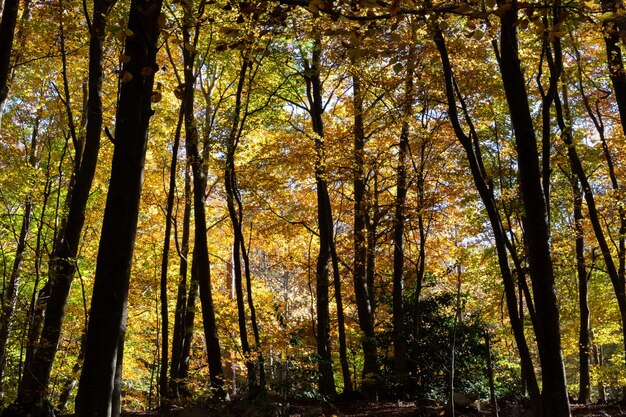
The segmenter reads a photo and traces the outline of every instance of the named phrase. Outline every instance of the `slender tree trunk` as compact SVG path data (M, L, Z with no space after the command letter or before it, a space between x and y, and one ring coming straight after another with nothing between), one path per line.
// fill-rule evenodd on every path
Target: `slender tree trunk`
M485 341L486 356L487 368L487 373L489 384L490 395L491 413L491 417L498 417L498 408L495 390L494 377L494 370L493 365L490 338L489 332L485 331L484 335Z
M7 364L7 352L9 341L10 332L13 325L13 321L14 315L20 283L22 264L27 247L27 241L30 229L31 220L33 216L34 204L32 191L31 190L25 200L21 226L11 272L9 276L8 285L2 289L1 299L0 322L0 404L4 393L4 383L6 378ZM38 114L35 119L28 158L28 162L32 169L36 169L38 164L38 138L40 118Z
M344 383L343 394L351 393L353 389L349 365L347 357L347 350L344 312L341 285L341 279L338 258L333 238L331 253L331 259L333 267L333 284L334 284L337 313L339 346L340 362Z
M426 255L425 247L427 238L427 233L424 215L426 208L425 194L426 170L425 171L426 160L427 140L423 139L420 145L420 159L419 164L416 168L417 214L416 214L418 226L419 240L418 258L416 264L414 302L414 319L413 336L414 340L419 340L420 336L420 299L426 267L425 261ZM417 365L414 361L411 365L411 371L416 370Z
M121 349L124 339L126 313L132 258L136 234L149 122L152 115L151 102L153 91L154 72L158 69L156 58L160 29L158 20L162 5L161 0L135 0L131 2L128 27L135 35L126 39L125 54L133 58L123 66L123 73L132 75L132 80L121 83L115 130L115 144L110 181L97 260L87 337L84 365L80 380L76 403L77 414L81 417L110 417L117 412L111 409L119 399L114 391L117 365L121 360Z
M576 253L576 260L578 281L579 297L580 320L579 337L579 380L578 403L585 404L589 402L591 397L590 374L590 356L591 350L589 333L590 319L590 314L588 298L588 277L585 264L584 247L582 201L583 199L577 178L572 178L571 180L574 199L574 225Z
M554 273L550 245L550 233L548 225L548 211L542 187L537 143L527 97L525 81L522 72L517 49L517 1L513 0L511 9L502 14L500 44L501 50L500 69L513 127L518 157L520 188L522 200L525 211L525 237L528 248L529 269L532 285L537 317L536 330L537 342L542 372L542 411L544 416L557 417L570 417L570 412L561 347L559 314L554 285Z
M243 236L240 226L240 232L242 236L241 245L242 258L244 262L244 270L246 282L247 300L255 344L254 349L258 357L259 377L259 386L261 394L265 393L266 389L265 358L261 350L260 335L256 313L256 309L253 300L253 292L251 280L250 263ZM239 212L242 213L242 204L240 198L237 193L235 195Z
M185 93L184 94L186 149L193 176L193 203L195 228L192 270L192 280L198 282L203 321L205 340L207 351L211 386L216 390L215 392L218 397L224 397L223 384L223 373L220 346L217 329L210 274L210 262L208 252L207 232L205 202L206 174L204 169L205 159L208 155L201 156L199 149L199 136L194 111L196 77L194 73L196 53L187 48L183 48ZM185 23L183 29L183 35L184 45L191 45L195 44L191 37L190 30L194 23L192 6L192 2L184 3L185 11ZM198 32L196 27L196 40Z
M239 247L246 284L247 301L254 340L253 350L258 359L259 383L255 383L256 375L253 362L252 374L249 372L250 394L253 397L266 391L266 381L264 357L261 350L260 335L257 319L252 287L249 256L243 233L243 205L238 185L235 163L235 156L247 116L246 110L248 106L247 99L244 95L244 83L246 79L247 68L252 68L252 61L244 56L240 72L232 124L227 146L227 156L225 178L225 182L227 193L227 203L234 233L234 245ZM235 284L241 286L241 263L234 259L234 270ZM242 310L244 327L245 330L245 310ZM254 73L251 73L249 83L254 77ZM239 293L237 296L239 305ZM241 303L243 304L243 297Z
M333 226L331 206L326 180L325 161L325 147L323 122L322 85L320 77L320 69L322 48L320 34L315 35L311 62L305 62L305 78L310 107L310 112L313 130L315 137L315 175L317 190L318 220L319 234L319 251L317 259L316 272L317 338L317 345L319 377L319 390L321 394L333 397L336 393L334 381L331 352L329 300L329 261L331 257L333 233Z
M46 183L44 187L43 198L40 217L37 232L35 248L35 282L33 286L33 290L27 318L28 325L27 340L27 346L24 364L24 370L32 362L32 358L36 350L38 338L39 338L45 303L42 299L43 294L47 297L47 292L46 285L40 289L39 285L41 281L41 265L43 260L42 251L42 242L44 227L46 224L46 212L52 191L51 164L51 145L49 141L47 148L48 150L46 169Z
M626 134L626 76L621 49L619 45L620 41L620 33L622 30L619 26L619 15L615 13L623 8L623 2L620 0L601 0L602 13L613 13L612 17L606 19L602 19L602 30L606 51L608 72L612 83L616 101L624 134Z
M9 91L9 87L8 83L11 70L11 55L13 47L13 43L17 21L19 0L5 0L0 23L0 129L1 127L1 121Z
M166 206L166 222L164 236L164 242L162 255L160 285L161 319L161 360L159 378L159 396L162 406L167 406L170 396L168 388L168 383L169 343L169 323L167 293L167 281L171 235L171 231L173 220L174 197L175 197L178 151L180 140L184 111L181 105L172 148L172 155L170 167L170 172L168 194Z
M448 112L455 134L465 151L475 185L487 212L491 228L494 234L495 246L499 267L503 281L508 314L520 357L523 377L526 382L536 417L541 416L541 398L532 360L524 332L523 325L517 307L517 298L514 279L509 264L509 257L507 253L507 237L497 207L491 186L488 182L480 154L477 135L473 127L469 130L472 137L467 136L461 126L458 113L452 69L443 35L440 29L434 26L434 39L441 57L446 87L446 93L448 105Z
M189 347L193 336L193 327L195 315L195 289L192 293L192 285L188 285L187 277L189 246L191 207L191 189L190 166L186 163L185 175L183 221L183 227L179 252L180 265L179 272L180 279L178 288L172 344L172 359L170 371L170 392L173 398L179 398L183 395L184 377L186 376L190 349L185 350L185 346ZM188 306L188 302L191 302L192 295L194 295L192 304Z
M86 331L81 335L81 339L79 353L73 366L71 373L67 379L60 393L57 406L58 410L63 414L66 410L67 404L70 396L77 384L84 359L85 354Z
M413 79L414 75L414 61L416 54L415 42L411 42L408 55L405 83L404 101L402 105L402 114L407 120L403 121L400 136L398 158L396 172L396 189L393 244L394 248L393 257L393 289L392 293L393 313L394 370L396 378L402 383L406 382L407 374L407 364L408 358L405 332L404 327L405 315L403 303L404 295L404 233L406 216L405 210L407 187L406 159L409 152L409 130L410 126L408 120L413 114L413 102L415 98L415 91Z
M233 119L230 133L228 138L224 179L227 198L227 206L233 229L233 270L238 316L240 339L248 373L248 380L249 396L253 398L257 396L259 388L256 378L256 373L248 338L243 287L242 264L241 266L242 251L245 252L242 229L242 219L243 213L237 208L241 207L235 202L238 189L235 168L235 154L239 140L240 122L242 107L242 101L247 70L250 64L248 58L243 58L239 74L237 89L235 95L236 99L233 111Z
M567 148L567 153L572 171L577 177L581 184L588 210L588 216L605 263L605 267L613 286L621 317L623 343L626 348L626 285L623 274L622 260L618 259L620 267L616 267L609 243L603 228L595 200L593 189L585 172L573 140L571 124L569 120L569 110L567 94L563 88L563 100L556 99L557 118L561 132L561 137ZM626 218L623 208L617 208L620 215L620 231L626 226ZM614 187L616 184L616 178L612 168L612 163L609 163L611 177ZM618 258L623 255L623 236L620 236L620 244ZM562 59L560 51L556 51L555 55L556 63Z
M370 290L367 277L367 232L366 225L367 219L365 195L366 188L364 168L365 138L364 122L363 95L361 80L354 69L352 76L353 86L354 128L354 228L353 236L354 240L354 252L353 275L354 289L360 328L362 333L362 342L364 358L363 374L363 390L369 391L375 383L378 374L377 351L372 310L369 294Z
M621 191L615 169L615 164L606 139L604 125L602 118L600 113L594 111L584 90L582 81L583 75L580 52L575 47L575 54L577 66L578 87L586 110L588 115L594 124L600 138L610 180L612 188L615 192L617 209L619 216L619 228L617 240L618 244L618 263L616 275L610 275L615 273L615 266L611 267L612 260L608 261L607 270L611 278L618 301L618 305L622 314L622 326L625 347L626 345L625 315L622 309L622 304L626 304L626 301L620 302L620 298L626 297L626 286L624 285L626 273L626 211L620 201ZM566 85L564 82L563 89L564 101L563 109L564 117L570 125L569 114L566 97ZM594 208L593 213L590 211L589 217L597 218L595 203L591 189L589 188L590 198L587 202L588 206L590 200ZM600 239L596 233L597 239L604 240L602 231L599 219L592 221L592 225L597 225L601 234ZM610 252L606 252L602 249L603 245L600 245L602 253L606 263ZM615 59L620 58L616 64L622 65L620 56L616 54ZM582 303L581 305L581 327L583 318ZM626 81L623 75L623 67L621 81ZM617 91L619 82L614 85ZM620 115L622 115L622 109L620 106ZM594 234L597 230L594 226ZM607 44L610 42L605 38Z
M380 207L378 203L378 174L375 170L373 177L371 203L371 210L366 210L367 238L367 247L366 270L367 286L373 324L375 327L376 309L376 291L375 287L376 269L376 252L378 244L378 229L381 217L380 211Z
M70 181L69 200L69 210L66 218L61 222L62 226L57 236L50 259L48 278L49 296L46 304L44 321L37 349L20 385L18 399L22 403L40 404L46 397L53 363L61 331L65 308L76 269L76 258L85 217L85 210L95 171L99 150L102 125L102 87L103 73L102 69L104 32L106 24L106 18L115 0L99 0L94 3L94 11L91 26L89 54L89 71L87 109L87 122L84 150L80 141L75 139L76 151L74 170ZM66 106L70 105L66 97Z

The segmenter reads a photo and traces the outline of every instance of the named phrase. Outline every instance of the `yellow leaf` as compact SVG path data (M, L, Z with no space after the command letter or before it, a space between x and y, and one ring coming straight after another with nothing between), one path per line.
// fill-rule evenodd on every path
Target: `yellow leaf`
M496 0L485 0L485 6L488 8L494 8L496 4Z
M602 14L600 18L601 21L607 21L612 19L615 17L615 13L609 11Z

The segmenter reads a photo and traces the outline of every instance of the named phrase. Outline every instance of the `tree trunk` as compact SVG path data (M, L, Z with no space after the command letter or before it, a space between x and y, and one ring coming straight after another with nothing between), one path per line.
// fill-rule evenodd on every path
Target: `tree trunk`
M374 167L372 190L370 198L372 208L366 211L367 238L366 247L367 245L366 273L368 294L371 310L372 321L374 327L376 320L376 291L375 287L376 269L376 252L378 244L378 229L381 218L380 207L378 201L379 190L378 189L378 173Z
M590 356L591 350L589 333L590 319L590 314L588 298L588 277L585 264L584 247L582 201L583 197L576 177L571 179L574 201L574 227L575 237L577 274L578 278L580 319L579 338L579 380L578 403L585 404L589 402L591 397L590 376Z
M626 347L626 337L624 313L621 309L625 301L620 302L620 298L626 297L626 288L624 284L626 272L626 211L620 201L621 190L616 173L615 164L606 139L604 125L600 113L595 113L585 92L582 81L583 76L580 52L575 48L575 54L577 65L578 87L586 110L588 115L592 120L600 138L604 156L606 160L608 173L612 188L615 192L617 209L619 216L619 228L617 240L617 249L618 263L616 275L610 275L615 273L615 266L611 267L612 260L608 261L607 271L611 277L614 288L621 289L622 295L620 295L620 291L616 290L616 295L618 299L618 305L622 314L622 323L624 342ZM564 100L563 111L566 119L570 118L566 100L566 88L564 84L563 89ZM593 212L590 211L589 218L598 217L591 189L589 189L590 196L592 204L594 208ZM581 304L581 332L580 337L585 338L582 333L583 323L583 304ZM610 257L610 252L605 253L600 245L606 263L608 254ZM597 220L592 221L592 225L600 226L598 218ZM601 227L600 228L600 239L606 240L603 236ZM590 331L588 330L587 339L590 340ZM585 281L584 290L588 289ZM623 75L623 68L622 71L622 79L626 81ZM624 126L624 119L622 119L622 125ZM590 345L586 348L589 352ZM580 292L579 297L584 296ZM605 42L609 43L606 37ZM594 226L594 233L597 231ZM621 57L617 62L621 62ZM622 109L620 106L620 116Z
M509 257L507 253L507 237L497 207L491 186L487 181L487 176L483 167L476 133L472 126L470 132L472 138L466 135L461 126L458 113L454 87L455 83L445 42L441 30L434 26L434 39L440 54L444 74L448 107L448 112L455 134L465 151L476 188L485 207L494 236L497 259L504 286L507 309L513 332L520 356L523 378L526 382L535 414L539 417L541 408L541 400L532 360L524 332L523 325L517 307L517 298L514 279L509 264Z
M626 286L623 274L622 260L619 258L620 268L616 266L608 241L603 228L596 204L593 189L585 172L573 141L571 122L569 116L568 98L564 87L562 100L556 99L557 118L561 132L561 137L567 148L567 153L572 171L577 177L581 184L588 210L588 216L605 263L607 273L612 283L620 312L622 329L623 344L626 348ZM617 181L613 170L612 160L609 153L609 168L610 176L613 186L617 187ZM620 215L620 232L626 227L625 214L623 208L619 206L618 211ZM620 242L618 257L623 256L624 245L623 236L619 236ZM559 62L562 58L559 50L555 55L556 62ZM602 145L606 147L605 140Z
M186 376L190 349L185 350L185 346L189 347L193 336L193 327L195 315L195 290L188 283L187 278L191 209L191 189L190 168L187 162L185 170L183 225L179 254L180 264L179 273L180 279L177 294L177 298L175 310L175 318L172 342L172 358L170 370L170 391L172 398L180 398L184 390L184 377ZM188 306L192 299L193 294L193 303Z
M224 397L223 384L223 372L221 360L221 352L217 330L210 275L210 263L208 251L205 203L206 175L204 168L205 160L209 154L201 155L199 149L199 136L194 111L195 89L196 77L194 73L196 54L187 48L183 48L185 90L184 94L186 149L193 176L193 203L195 228L194 233L195 238L194 242L192 270L192 279L198 282L203 321L205 341L207 349L210 378L210 382L218 397ZM192 41L190 31L193 20L192 2L184 3L186 16L183 31L184 45L193 45L196 41Z
M47 222L45 214L48 207L49 200L52 193L52 185L53 181L50 170L51 166L51 144L49 140L47 148L48 152L46 166L46 181L43 193L43 198L36 239L35 250L35 282L33 286L33 290L27 318L28 326L26 349L26 353L24 363L24 369L27 369L28 364L32 363L32 358L36 350L43 319L43 313L45 306L45 302L42 298L47 299L49 285L44 285L44 288L38 288L41 281L41 266L43 258L42 249L42 242L44 227ZM19 382L21 384L21 377Z
M7 286L2 288L0 318L0 404L4 393L4 385L7 368L7 352L10 333L13 322L14 315L20 283L22 263L27 246L27 241L34 209L34 205L32 191L31 190L25 200L21 226L12 267ZM33 170L37 168L38 162L37 152L40 117L37 114L31 137L31 143L27 161Z
M364 358L363 373L363 391L369 391L375 383L378 375L377 351L372 310L369 294L370 290L367 277L367 233L366 224L367 218L365 196L366 189L364 167L365 140L364 121L363 96L361 80L354 69L352 76L353 84L354 130L354 225L353 233L354 243L354 252L353 275L354 289L360 328L362 333L361 340Z
M123 66L123 73L132 75L131 81L121 83L115 130L115 144L110 181L97 260L87 337L84 365L80 380L76 403L77 414L82 417L108 417L112 415L112 407L118 399L114 398L114 390L119 347L124 341L125 323L131 265L135 239L150 118L153 114L151 103L153 92L154 71L158 69L156 55L160 30L158 19L162 5L161 0L135 0L131 2L128 27L136 35L125 39L125 54L133 58Z
M489 332L485 331L484 335L485 341L486 356L487 368L487 373L489 385L490 394L491 416L494 417L498 417L498 408L495 390L494 379L494 370L492 360L492 356L490 338Z
M48 276L49 295L45 309L45 316L37 350L19 388L18 400L23 403L40 403L46 397L52 367L61 331L65 308L76 269L76 258L85 217L85 211L97 163L102 125L102 112L103 48L102 44L105 37L106 17L116 0L101 0L94 3L93 16L91 27L89 51L89 71L87 109L87 122L84 150L80 141L76 140L76 152L74 169L70 183L68 216L63 220L50 258Z
M345 321L343 305L341 285L341 279L338 258L333 237L331 252L331 257L333 269L333 281L335 292L335 298L337 311L338 333L339 345L340 363L342 371L342 375L344 383L343 392L345 394L351 393L353 389L349 365L347 357L347 350L345 326Z
M317 190L319 241L319 251L317 259L316 272L317 339L317 345L319 377L319 390L322 395L332 396L336 395L333 373L331 351L329 302L329 269L328 264L331 257L333 233L333 225L330 199L325 174L325 150L323 120L322 87L320 76L320 69L322 48L320 34L315 34L311 63L305 61L305 78L309 102L312 125L315 136L315 175Z
M0 23L0 130L1 128L1 121L9 91L9 87L8 83L11 70L11 55L13 47L13 43L17 21L19 0L5 0Z
M259 387L256 378L256 372L248 339L244 297L243 290L243 280L241 260L245 252L245 244L242 229L243 215L240 202L235 167L235 155L239 140L239 133L241 128L240 123L245 79L250 62L247 58L243 57L239 74L237 89L235 94L236 100L233 110L233 117L231 129L228 137L224 180L227 197L227 206L233 229L233 270L238 316L239 331L243 354L245 358L248 375L249 396L253 398L258 395ZM248 297L252 288L248 286ZM249 266L245 265L246 270L249 271Z
M619 28L619 16L616 12L623 9L623 4L621 0L601 0L601 8L603 13L613 13L612 17L605 19L601 19L607 58L607 65L610 79L612 83L616 101L624 134L626 134L626 76L621 49L619 45L621 28Z
M561 347L559 314L554 285L554 273L550 245L550 233L548 225L548 211L542 188L536 137L530 112L524 77L522 72L518 55L516 26L517 18L517 1L513 0L511 9L502 13L500 41L501 50L500 71L514 131L518 158L519 175L521 196L526 215L524 232L528 248L529 272L531 279L537 317L536 335L542 372L542 407L544 416L557 417L570 417L570 412Z
M405 89L402 107L402 116L407 119L402 123L400 136L398 158L396 172L396 188L393 247L393 288L392 292L393 316L394 371L396 377L400 383L405 384L407 376L407 363L408 359L406 337L404 327L405 315L403 303L404 295L404 233L406 216L405 210L407 187L406 159L409 152L409 124L408 120L413 114L413 102L415 98L415 91L413 79L414 75L414 61L416 53L415 43L411 42L409 49L407 61L407 71L404 85Z
M168 383L169 343L169 323L167 293L167 280L172 223L174 221L172 216L174 205L178 154L184 111L181 105L172 148L172 155L170 167L170 172L168 194L166 206L166 222L164 236L164 241L161 266L160 287L161 317L161 360L159 378L159 395L161 402L161 406L167 406L170 396L168 387Z

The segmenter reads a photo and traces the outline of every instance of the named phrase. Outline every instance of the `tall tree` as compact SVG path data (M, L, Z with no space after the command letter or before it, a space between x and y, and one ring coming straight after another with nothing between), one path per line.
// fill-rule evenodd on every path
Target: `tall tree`
M31 362L27 364L19 389L18 402L41 406L47 395L53 361L55 357L70 289L77 267L77 256L85 218L85 212L95 173L99 150L102 125L103 44L105 35L106 19L116 0L99 0L94 3L92 20L87 17L90 32L89 51L89 71L86 128L85 139L77 137L73 125L67 78L64 79L65 101L76 154L68 192L68 208L67 217L63 219L50 258L47 289L48 293L43 324L38 345ZM67 77L67 69L63 53L64 77Z
M517 298L515 288L515 281L509 263L509 255L507 251L507 238L494 196L493 188L489 181L483 162L481 150L476 131L471 123L469 125L469 135L465 133L460 121L458 110L456 82L454 78L447 48L443 34L438 25L433 25L433 37L441 58L448 108L448 113L455 134L465 151L475 186L486 209L492 231L493 230L498 264L503 281L508 314L520 357L523 377L527 384L533 408L536 414L541 411L541 399L529 347L524 332L522 321L517 309ZM464 118L470 122L465 105L461 101Z
M362 342L364 358L363 375L364 383L371 384L370 379L375 378L378 374L377 353L373 313L369 295L370 289L368 285L367 274L367 232L366 225L367 219L365 195L366 187L364 167L365 141L363 94L363 89L356 62L352 62L352 75L354 118L354 180L354 223L353 227L354 245L353 277L354 289L360 328L363 333Z
M166 209L166 225L164 235L164 240L161 265L160 286L161 316L161 362L159 374L159 395L163 406L168 404L167 402L170 397L168 378L169 350L169 323L167 290L169 257L172 224L174 220L173 215L176 180L178 153L184 113L184 109L181 106L172 146L172 156L170 166L170 171Z
M195 45L199 36L200 20L195 20L194 2L184 2L183 41L184 85L185 133L186 147L193 178L193 198L194 220L195 225L192 270L192 279L198 282L203 321L205 340L207 350L211 384L218 396L223 396L223 370L222 366L220 344L217 331L210 272L210 262L208 250L205 202L206 174L205 165L209 156L206 148L200 154L199 145L200 140L194 110L195 92L197 76L194 72L196 57ZM195 34L191 33L195 26Z
M3 384L5 380L7 360L7 352L9 340L10 330L14 323L14 317L20 283L23 262L27 247L27 241L30 230L30 225L33 217L34 205L34 196L30 191L24 201L24 207L19 235L18 234L17 244L8 283L4 283L0 300L1 304L0 317L0 400L4 394ZM28 164L33 169L37 169L38 162L39 134L39 125L41 121L40 115L36 115L31 136L31 141L28 153Z
M13 43L17 21L19 0L5 0L2 10L2 16L0 20L0 128L5 105L9 92L9 87L8 82L11 69L11 56L13 48Z
M241 258L245 252L244 239L242 230L243 224L243 214L241 208L235 168L235 155L241 132L240 120L242 111L242 102L247 71L251 64L247 57L242 56L241 66L238 75L232 124L228 137L227 146L224 178L228 210L233 229L233 273L238 315L238 322L242 352L245 358L248 375L249 396L254 397L258 394L259 386L256 380L256 371L248 338L244 296L243 291L243 282Z
M76 411L79 416L108 417L117 412L115 404L119 404L119 391L114 390L117 369L118 377L126 324L128 292L132 258L137 228L138 215L149 123L153 113L152 107L154 74L158 69L156 58L160 30L159 17L162 4L161 0L133 0L130 6L128 28L134 36L126 37L124 54L132 58L123 64L115 130L115 148L99 247L86 343L85 358L76 401Z
M401 107L403 119L400 135L398 157L396 171L396 191L394 221L393 252L393 329L394 351L394 365L396 377L401 381L405 381L407 374L407 365L408 357L405 331L404 326L405 319L404 304L405 224L406 216L405 207L408 188L407 183L407 160L409 153L410 125L409 120L413 115L413 106L415 98L414 73L415 60L417 51L415 41L411 35L406 64L406 72L404 84L404 95Z
M537 320L535 328L542 372L542 407L544 416L559 417L569 417L570 413L561 347L559 311L555 291L555 278L550 245L550 233L548 221L548 211L542 185L536 136L530 111L527 93L518 53L517 25L518 17L518 5L516 0L511 0L509 9L502 13L500 19L500 70L514 133L517 152L521 197L525 213L525 238L528 249L529 272L532 284ZM497 2L501 5L505 2Z
M172 398L179 398L188 391L184 388L184 380L187 376L191 344L193 336L198 283L194 280L188 281L188 264L191 210L192 203L190 169L188 162L185 168L184 197L183 222L181 240L178 251L180 261L179 274L179 282L176 302L174 326L172 340L172 347L169 385Z
M329 295L329 263L332 253L333 225L332 212L326 177L324 130L323 118L322 85L320 74L322 47L321 37L319 33L313 34L311 60L306 59L304 63L304 75L309 103L309 112L313 129L316 155L315 160L315 176L317 191L317 217L319 232L319 251L316 266L316 296L317 318L317 346L319 377L319 391L324 395L336 395L332 365L330 330Z

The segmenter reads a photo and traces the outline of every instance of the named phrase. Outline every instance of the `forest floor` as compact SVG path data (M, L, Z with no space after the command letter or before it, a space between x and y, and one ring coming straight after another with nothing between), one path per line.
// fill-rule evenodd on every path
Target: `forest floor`
M445 407L441 405L420 405L410 401L383 401L377 402L355 401L343 401L333 405L312 400L284 403L272 401L268 401L261 404L252 404L245 400L233 401L221 406L196 406L184 408L176 408L167 413L155 411L138 413L134 412L122 413L122 417L281 417L285 416L302 417L314 417L318 416L331 417L436 417L445 415ZM626 417L626 405L614 404L589 404L587 405L572 405L572 417ZM491 410L485 402L471 407L456 410L455 417L488 417L492 416ZM499 406L499 417L525 417L530 415L529 411L522 408L517 404L503 401Z

